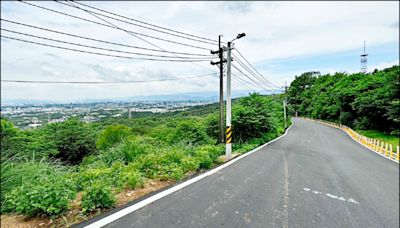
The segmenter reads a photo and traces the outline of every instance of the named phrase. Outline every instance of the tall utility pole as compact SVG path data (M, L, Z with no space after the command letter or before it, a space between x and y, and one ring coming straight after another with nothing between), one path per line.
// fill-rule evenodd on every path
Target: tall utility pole
M247 35L244 33L239 33L236 38L229 42L228 41L227 48L227 91L226 112L226 159L230 159L231 158L232 148L232 143L231 145L232 137L231 114L231 60L232 62L231 54L231 50L233 47L233 41L241 38Z
M231 158L232 148L231 140L232 140L231 116L231 46L232 42L228 42L227 51L227 90L226 119L226 158L229 159Z
M219 35L219 54L220 62L219 66L220 72L220 93L219 97L220 109L220 130L220 141L221 143L224 142L224 102L223 83L223 50L221 46L221 36L223 35Z
M285 130L287 128L287 124L286 109L286 101L284 98L283 102L283 106L284 116L284 124Z
M219 35L219 47L218 51L211 51L211 54L218 54L219 58L219 62L211 62L212 66L213 65L219 64L220 77L220 81L219 85L220 89L219 96L220 114L219 119L219 140L217 140L221 143L224 142L225 135L224 134L224 103L223 84L223 63L227 61L223 59L223 49L221 46L221 39L222 35Z
M285 99L283 101L284 119L284 125L286 130L287 126L287 117L286 112L287 98L288 94L287 93L287 89L286 80L285 82Z

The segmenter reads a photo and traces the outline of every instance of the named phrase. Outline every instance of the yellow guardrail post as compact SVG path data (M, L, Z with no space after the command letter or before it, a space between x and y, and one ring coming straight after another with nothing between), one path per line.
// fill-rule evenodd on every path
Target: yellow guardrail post
M400 159L400 146L397 146L397 157L396 155L398 162Z
M389 154L390 158L393 158L393 155L392 144L389 144Z
M388 143L386 143L385 146L385 156L388 156Z
M380 153L384 153L384 142L381 142L381 144Z

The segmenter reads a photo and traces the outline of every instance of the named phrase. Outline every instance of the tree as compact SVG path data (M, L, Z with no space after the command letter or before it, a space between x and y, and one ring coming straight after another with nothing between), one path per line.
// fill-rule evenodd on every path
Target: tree
M75 118L73 118L61 123L56 123L47 125L46 128L50 139L54 142L56 147L58 151L54 156L56 158L60 159L60 160L69 164L75 164L80 163L83 157L92 153L96 150L95 143L95 136L94 134L87 125Z
M245 142L253 138L260 138L264 134L268 132L276 132L278 123L277 119L273 115L272 113L282 113L281 118L283 118L283 111L271 111L277 109L282 110L282 106L280 106L281 102L274 102L269 98L254 93L249 96L241 98L233 107L232 121L233 135L233 140L237 142ZM280 107L273 107L277 105Z

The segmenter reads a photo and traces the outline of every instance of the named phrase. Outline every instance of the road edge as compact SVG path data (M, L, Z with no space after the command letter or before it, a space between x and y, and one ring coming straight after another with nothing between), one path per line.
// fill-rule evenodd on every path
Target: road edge
M268 145L286 136L289 131L294 124L293 120L291 124L286 130L284 134L258 147L219 166L202 174L188 180L165 190L158 193L142 200L132 205L122 209L116 212L98 220L84 227L87 228L97 228L102 227L125 216L150 204L154 202L188 186L221 170L246 157L254 153Z
M398 164L400 164L400 162L395 159L389 157L384 155L379 152L374 150L363 144L357 140L347 131L346 130L339 127L335 126L325 123L317 121L312 119L300 117L296 117L299 118L311 121L317 123L327 126L342 130L343 131L349 136L350 136L351 139L356 142L360 145L373 152L376 154L381 156Z

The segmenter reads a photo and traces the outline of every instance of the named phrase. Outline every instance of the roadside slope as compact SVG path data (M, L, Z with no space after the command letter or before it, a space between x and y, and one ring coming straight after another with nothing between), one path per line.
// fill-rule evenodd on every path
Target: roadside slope
M399 227L399 165L378 155L373 153L355 142L343 131L302 119L294 119L295 124L286 136L212 175L167 196L145 207L108 224L107 227Z

